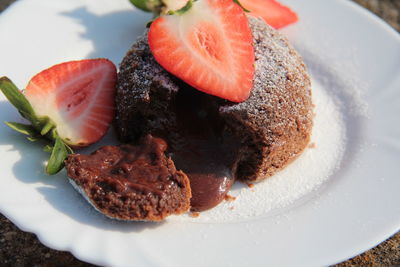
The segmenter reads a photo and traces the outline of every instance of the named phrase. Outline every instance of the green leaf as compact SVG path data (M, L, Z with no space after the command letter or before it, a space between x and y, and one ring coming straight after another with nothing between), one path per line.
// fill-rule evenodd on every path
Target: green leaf
M48 117L42 129L41 130L40 134L42 135L46 135L51 130L57 126L55 125Z
M64 160L67 158L68 154L68 150L61 138L57 137L55 140L55 144L48 162L46 168L46 173L52 175L58 173L64 166Z
M151 12L152 11L148 9L146 5L146 0L130 0L131 3L136 7L142 10L147 12Z
M24 95L21 92L9 78L5 77L1 77L0 80L0 89L9 101L16 107L23 117L24 117L29 120L34 120L35 118L35 113L31 105Z
M130 0L131 3L136 7L144 11L148 12L159 13L163 4L161 0Z
M175 15L173 14L181 15L185 13L192 8L193 4L193 0L189 0L183 7L175 11L168 11L167 15Z
M40 137L34 136L31 136L27 137L28 140L32 142L35 142L41 140L43 139Z
M23 134L30 136L34 136L38 135L38 133L35 128L31 125L24 124L15 122L4 122L7 126L16 131Z
M43 147L43 151L46 152L51 153L53 150L54 146L52 145L48 145L50 144L47 145Z
M150 28L151 25L154 21L154 19L150 21L146 24L146 28Z
M51 129L52 130L48 132L45 136L46 137L50 140L54 140L55 141L58 137L59 139L59 136L57 132L55 127Z
M73 154L74 152L72 148L66 144L64 143L66 147L69 154Z
M233 2L240 6L243 10L245 12L250 13L251 11L247 9L241 4L239 0L233 0Z

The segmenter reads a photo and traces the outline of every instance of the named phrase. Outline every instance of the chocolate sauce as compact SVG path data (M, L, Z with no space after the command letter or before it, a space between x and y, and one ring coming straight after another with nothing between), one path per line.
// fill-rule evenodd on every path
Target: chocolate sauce
M229 191L235 180L234 173L234 156L238 146L237 140L233 138L222 138L224 130L224 125L218 114L218 106L215 98L198 91L188 86L182 85L176 99L178 125L180 137L177 142L171 143L172 149L171 156L177 168L185 172L189 178L192 192L191 207L191 211L203 211L214 207L220 203L225 197Z
M183 170L189 179L192 193L191 204L191 211L203 211L214 207L221 202L229 191L234 182L234 176L227 160L223 155L224 151L222 145L214 140L206 140L192 139L188 138L183 146L171 155L177 168Z

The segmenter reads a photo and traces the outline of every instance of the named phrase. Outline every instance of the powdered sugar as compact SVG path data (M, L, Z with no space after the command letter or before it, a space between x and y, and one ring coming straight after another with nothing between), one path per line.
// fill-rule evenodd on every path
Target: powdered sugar
M267 216L279 212L281 208L286 207L292 204L300 198L318 189L321 184L329 178L334 179L335 172L340 164L344 152L345 142L345 130L343 117L337 104L337 100L326 92L324 87L320 85L317 81L313 81L313 101L315 105L315 112L314 125L311 142L314 145L306 149L302 155L285 169L272 177L256 184L251 188L237 182L230 194L236 197L235 201L229 202L225 201L215 208L211 210L201 213L199 217L193 218L187 215L181 216L173 216L167 220L172 221L215 222L226 222L235 221Z
M312 126L311 86L309 77L301 56L292 47L285 36L267 25L263 21L250 16L249 21L252 30L256 62L255 60L256 69L252 91L249 99L241 103L220 106L221 115L228 119L227 123L232 125L233 130L247 146L242 148L242 160L239 164L237 179L249 181L259 180L274 174L276 170L283 168L291 159L299 155L308 142Z
M338 45L334 45L337 41L337 37L333 36L329 31L325 31L315 30L319 27L310 22L304 21L299 26L297 30L302 33L303 38L293 38L291 42L299 53L303 56L310 72L322 85L331 90L341 94L341 99L347 100L351 100L348 111L353 116L369 117L368 105L364 99L363 93L368 86L370 82L367 77L363 76L361 80L359 73L360 65L358 53L359 48L357 45L350 42L344 46ZM342 59L339 62L338 58Z

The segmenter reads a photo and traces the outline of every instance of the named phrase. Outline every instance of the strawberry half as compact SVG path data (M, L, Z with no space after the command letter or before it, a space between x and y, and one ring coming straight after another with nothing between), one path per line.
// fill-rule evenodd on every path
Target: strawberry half
M251 15L257 16L262 18L266 23L273 27L277 29L281 28L298 21L298 15L288 7L281 4L275 0L240 0L240 2L245 9L249 10Z
M58 135L64 140L66 144L76 147L83 147L94 143L104 136L114 116L114 100L116 77L116 69L113 63L106 59L73 61L59 64L43 71L33 77L28 84L24 92L26 97L32 106L38 116L47 116L53 121L57 128Z
M151 24L148 36L149 46L157 62L168 71L196 89L234 102L242 102L248 98L253 85L254 67L255 58L251 32L247 18L241 7L230 0L199 0L195 2L189 1L185 7L171 15L164 15L158 18Z
M71 147L77 148L87 146L98 141L105 135L114 116L114 100L116 80L117 79L116 68L112 62L106 59L88 59L90 60L73 61L59 64L43 71L33 77L28 84L23 95L18 89L7 77L0 78L0 88L7 98L19 111L23 117L30 121L31 125L9 122L5 123L11 128L29 136L28 139L35 140L43 137L54 142L46 147L52 152L46 171L50 174L58 172L63 166L63 161L69 153L73 153Z

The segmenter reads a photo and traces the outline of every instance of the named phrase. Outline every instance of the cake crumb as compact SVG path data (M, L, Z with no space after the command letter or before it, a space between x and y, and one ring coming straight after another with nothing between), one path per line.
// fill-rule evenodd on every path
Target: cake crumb
M190 217L195 218L199 217L200 216L200 212L190 212L189 215Z
M249 188L253 188L254 186L255 185L251 183L247 183L247 185Z
M312 148L310 149L316 148L316 144L313 142L309 144L308 148Z
M226 196L225 194L224 200L230 202L231 202L237 199L235 198L237 197L232 196L228 194Z
M229 210L234 210L234 206L230 206L232 207L229 207Z

